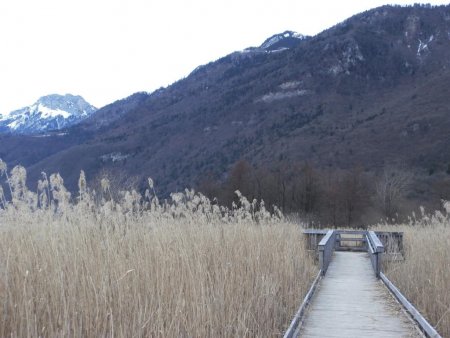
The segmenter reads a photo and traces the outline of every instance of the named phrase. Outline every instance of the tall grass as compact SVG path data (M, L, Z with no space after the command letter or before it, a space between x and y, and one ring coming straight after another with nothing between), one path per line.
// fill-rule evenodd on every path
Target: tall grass
M410 223L397 226L383 226L383 230L404 231L405 260L401 262L391 262L386 264L386 273L388 277L435 327L443 337L450 337L450 210L449 205L445 204L448 210L445 214L438 212L431 216L423 215L419 218L411 219Z
M242 195L240 206L230 210L214 205L202 195L190 192L174 194L170 202L160 203L154 194L152 182L144 197L135 192L124 192L121 203L111 200L107 181L101 183L104 191L95 195L86 188L84 176L80 181L80 193L76 199L70 199L60 177L53 176L48 181L44 175L37 194L31 194L16 176L25 174L19 170L10 175L12 202L1 196L0 215L0 336L91 337L117 336L136 337L195 337L278 336L286 329L300 301L308 289L316 271L311 258L307 256L298 226L292 224L275 215L271 215L259 203L247 201Z

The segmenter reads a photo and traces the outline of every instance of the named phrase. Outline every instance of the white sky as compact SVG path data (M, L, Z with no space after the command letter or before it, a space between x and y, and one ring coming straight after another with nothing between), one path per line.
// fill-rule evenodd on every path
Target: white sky
M313 35L359 12L385 4L387 0L342 0L338 1L310 0L88 0L1 0L0 5L0 114L6 114L13 110L33 103L41 96L55 93L81 95L91 104L100 107L138 91L152 91L162 86L166 86L187 75L197 66L217 59L234 51L261 44L269 36L289 29L304 34ZM396 4L411 4L418 1L406 1L396 0ZM447 4L443 1L428 1L434 4Z

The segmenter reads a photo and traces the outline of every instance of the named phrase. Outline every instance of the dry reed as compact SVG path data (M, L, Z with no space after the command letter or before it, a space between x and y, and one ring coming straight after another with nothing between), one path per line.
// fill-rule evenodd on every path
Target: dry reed
M405 261L387 263L385 268L387 276L418 309L438 331L444 337L450 337L450 219L450 215L437 212L431 216L422 215L419 219L412 219L410 223L396 226L383 226L378 228L393 231L404 231Z
M119 204L110 200L107 193L99 204L95 203L86 188L83 175L77 203L68 203L68 194L62 187L62 178L54 176L50 185L41 180L41 190L33 198L26 189L19 194L16 190L24 187L11 187L16 200L0 209L0 336L5 337L107 337L254 337L279 336L287 326L317 271L310 257L306 254L299 226L269 215L262 206L258 210L241 196L241 207L230 211L213 205L203 196L189 192L173 195L173 203L160 204L156 197L146 199L135 192L124 193L124 200Z

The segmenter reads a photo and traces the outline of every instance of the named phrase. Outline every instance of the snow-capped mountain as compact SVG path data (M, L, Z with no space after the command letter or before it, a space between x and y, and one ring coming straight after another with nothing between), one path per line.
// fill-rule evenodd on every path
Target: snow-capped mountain
M285 31L285 32L274 35L268 38L258 47L251 47L247 48L242 51L236 52L239 54L250 54L269 53L283 51L297 47L301 43L311 37L292 31Z
M302 40L306 39L308 37L301 34L291 31L286 31L279 34L274 35L263 42L263 43L259 48L267 51L271 51L283 49L288 49L294 47Z
M98 109L85 101L82 97L69 94L63 95L54 94L42 97L33 105L16 110L7 115L0 115L0 132L7 132L23 134L29 134L40 133L52 130L57 130L77 124L88 117Z

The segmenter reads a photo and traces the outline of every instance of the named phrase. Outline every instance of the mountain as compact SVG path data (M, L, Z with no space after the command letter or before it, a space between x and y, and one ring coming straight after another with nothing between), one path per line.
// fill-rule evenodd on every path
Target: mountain
M251 47L244 50L244 52L253 52L257 51L264 52L273 52L282 51L288 49L294 48L300 44L304 40L310 37L291 31L285 31L285 32L274 35L268 38L258 47Z
M70 94L62 95L55 94L42 97L36 102L33 105L16 110L5 116L0 115L0 132L7 132L23 134L34 134L41 133L53 130L59 130L77 124L94 113L97 109L88 103L80 96L75 96Z
M70 187L75 187L81 168L92 179L106 173L116 177L118 184L133 178L136 185L150 175L162 192L181 190L187 186L194 186L208 174L222 179L237 160L244 159L257 166L273 167L283 163L308 162L318 167L336 170L360 167L373 173L387 165L401 164L428 177L429 173L444 173L450 163L449 147L450 109L448 86L450 79L450 6L435 7L415 5L410 7L384 6L356 15L313 37L296 38L294 34L280 34L270 38L259 47L233 53L196 69L184 79L150 94L140 93L102 108L82 123L68 129L67 143L61 142L57 135L49 136L62 146L38 161L29 161L30 179L35 182L41 171L60 172ZM16 139L1 139L0 156L9 156L13 164L21 159L3 150ZM22 160L30 160L23 151Z
M94 131L103 128L107 127L115 121L122 117L128 112L136 108L146 100L149 96L149 94L145 92L140 92L132 95L124 99L119 100L100 109L96 113L91 115L81 122L77 129L87 131ZM156 91L154 95L157 93Z

